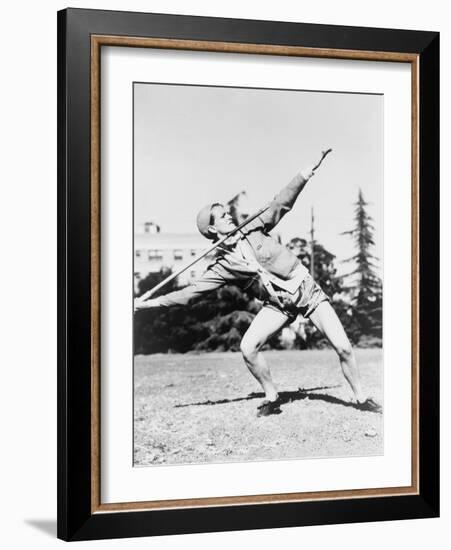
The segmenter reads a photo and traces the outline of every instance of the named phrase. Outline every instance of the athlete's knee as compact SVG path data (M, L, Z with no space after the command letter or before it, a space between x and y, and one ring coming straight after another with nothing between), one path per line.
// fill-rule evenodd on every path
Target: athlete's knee
M257 343L249 340L244 337L240 344L240 349L243 356L245 360L251 361L255 360L256 357L259 351L261 346Z
M335 347L337 353L341 361L347 361L352 358L353 354L353 350L351 345L349 341L348 340L342 342Z

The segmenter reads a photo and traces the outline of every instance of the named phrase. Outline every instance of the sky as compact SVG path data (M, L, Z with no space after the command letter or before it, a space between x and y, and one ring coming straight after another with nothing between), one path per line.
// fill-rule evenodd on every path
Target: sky
M350 237L339 234L353 227L354 204L361 187L376 229L374 254L379 257L382 266L383 188L383 99L382 95L290 90L277 90L135 83L134 88L134 174L135 224L154 220L165 233L196 232L195 217L201 207L210 202L226 202L240 191L246 190L252 212L263 206L301 170L315 163L323 150L331 146L333 150L299 196L294 206L276 228L284 241L296 236L307 237L310 230L311 208L315 209L315 238L337 257L336 266L341 274L350 268L340 262L353 255L353 243Z

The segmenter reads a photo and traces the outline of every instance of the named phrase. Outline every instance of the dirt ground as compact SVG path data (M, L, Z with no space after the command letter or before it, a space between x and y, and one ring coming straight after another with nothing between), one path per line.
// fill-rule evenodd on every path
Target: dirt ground
M256 417L256 408L263 398L257 383L248 371L238 353L223 353L171 355L159 354L135 357L134 386L134 466L264 460L310 457L366 456L383 454L383 414L358 410L352 403L352 395L342 375L336 354L330 350L264 352L284 403L281 407L282 414L263 417ZM382 350L378 349L355 350L364 387L379 403L383 404L383 377Z

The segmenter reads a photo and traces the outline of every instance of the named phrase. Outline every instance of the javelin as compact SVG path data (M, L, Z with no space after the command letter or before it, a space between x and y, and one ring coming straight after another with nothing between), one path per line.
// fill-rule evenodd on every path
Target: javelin
M149 298L164 286L190 268L207 255L244 227L263 213L270 207L271 203L268 204L257 212L247 218L230 232L220 239L198 256L191 262L170 275L154 287L138 297L141 302ZM311 170L314 172L319 168L324 159L332 150L330 148L322 152L322 155L319 161Z

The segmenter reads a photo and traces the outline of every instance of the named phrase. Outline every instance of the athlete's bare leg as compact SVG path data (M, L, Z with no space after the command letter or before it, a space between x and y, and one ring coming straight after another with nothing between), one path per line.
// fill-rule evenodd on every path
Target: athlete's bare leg
M280 312L268 307L263 307L256 316L243 337L241 344L241 351L245 362L251 373L261 385L265 393L266 399L270 401L274 401L278 398L278 393L271 376L270 370L260 349L270 337L282 328L287 321L287 317Z
M337 315L330 303L325 301L319 304L315 311L309 316L314 324L326 337L338 355L343 373L346 379L353 391L357 402L362 403L367 399L362 391L359 371L351 344Z

